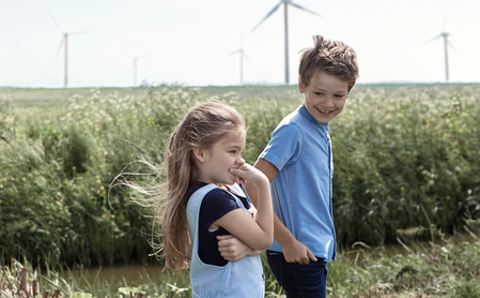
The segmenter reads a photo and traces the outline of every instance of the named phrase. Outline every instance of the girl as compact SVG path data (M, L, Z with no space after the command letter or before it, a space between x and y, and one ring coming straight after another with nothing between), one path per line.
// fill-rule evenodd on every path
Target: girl
M270 192L269 182L262 172L244 162L241 155L245 147L246 129L243 117L234 109L226 104L210 102L201 104L189 111L171 135L165 159L165 164L167 171L166 198L161 225L162 230L161 244L165 257L167 267L175 271L190 265L190 277L193 297L264 297L264 280L261 260L258 255L246 257L236 262L229 262L222 258L217 246L217 236L231 234L254 250L265 251L273 243L273 213ZM252 206L243 185L247 181L255 185L259 199L256 214L252 217Z

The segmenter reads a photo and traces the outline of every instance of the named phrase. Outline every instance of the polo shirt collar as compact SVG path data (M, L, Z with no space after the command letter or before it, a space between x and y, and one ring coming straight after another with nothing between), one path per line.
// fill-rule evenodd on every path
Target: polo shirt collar
M299 110L299 114L310 122L316 126L321 127L328 127L328 123L321 123L316 120L306 109L302 104L298 109Z

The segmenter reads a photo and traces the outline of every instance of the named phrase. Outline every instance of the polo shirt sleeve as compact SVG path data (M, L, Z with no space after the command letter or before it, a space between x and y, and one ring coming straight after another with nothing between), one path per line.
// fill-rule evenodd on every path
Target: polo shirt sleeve
M259 157L271 163L280 171L286 166L294 165L298 158L298 153L301 147L301 135L299 129L294 125L288 123L277 128L273 133L270 141Z

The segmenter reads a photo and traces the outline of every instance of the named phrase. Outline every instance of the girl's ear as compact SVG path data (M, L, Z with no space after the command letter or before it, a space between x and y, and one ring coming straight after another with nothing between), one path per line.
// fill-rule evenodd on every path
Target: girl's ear
M204 150L200 148L194 148L193 151L193 153L196 159L201 163L205 162L204 161Z

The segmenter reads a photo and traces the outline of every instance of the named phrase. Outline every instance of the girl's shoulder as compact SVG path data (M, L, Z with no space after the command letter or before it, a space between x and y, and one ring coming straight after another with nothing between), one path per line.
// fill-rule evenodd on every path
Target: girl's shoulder
M202 206L209 205L207 206L217 207L217 208L221 206L229 208L240 208L236 202L234 195L241 201L246 209L250 209L251 205L251 202L245 189L242 184L236 184L223 187L216 187L211 190L207 193L205 195L202 202ZM190 197L197 191L204 187L210 185L206 182L196 181L187 193L187 196Z

